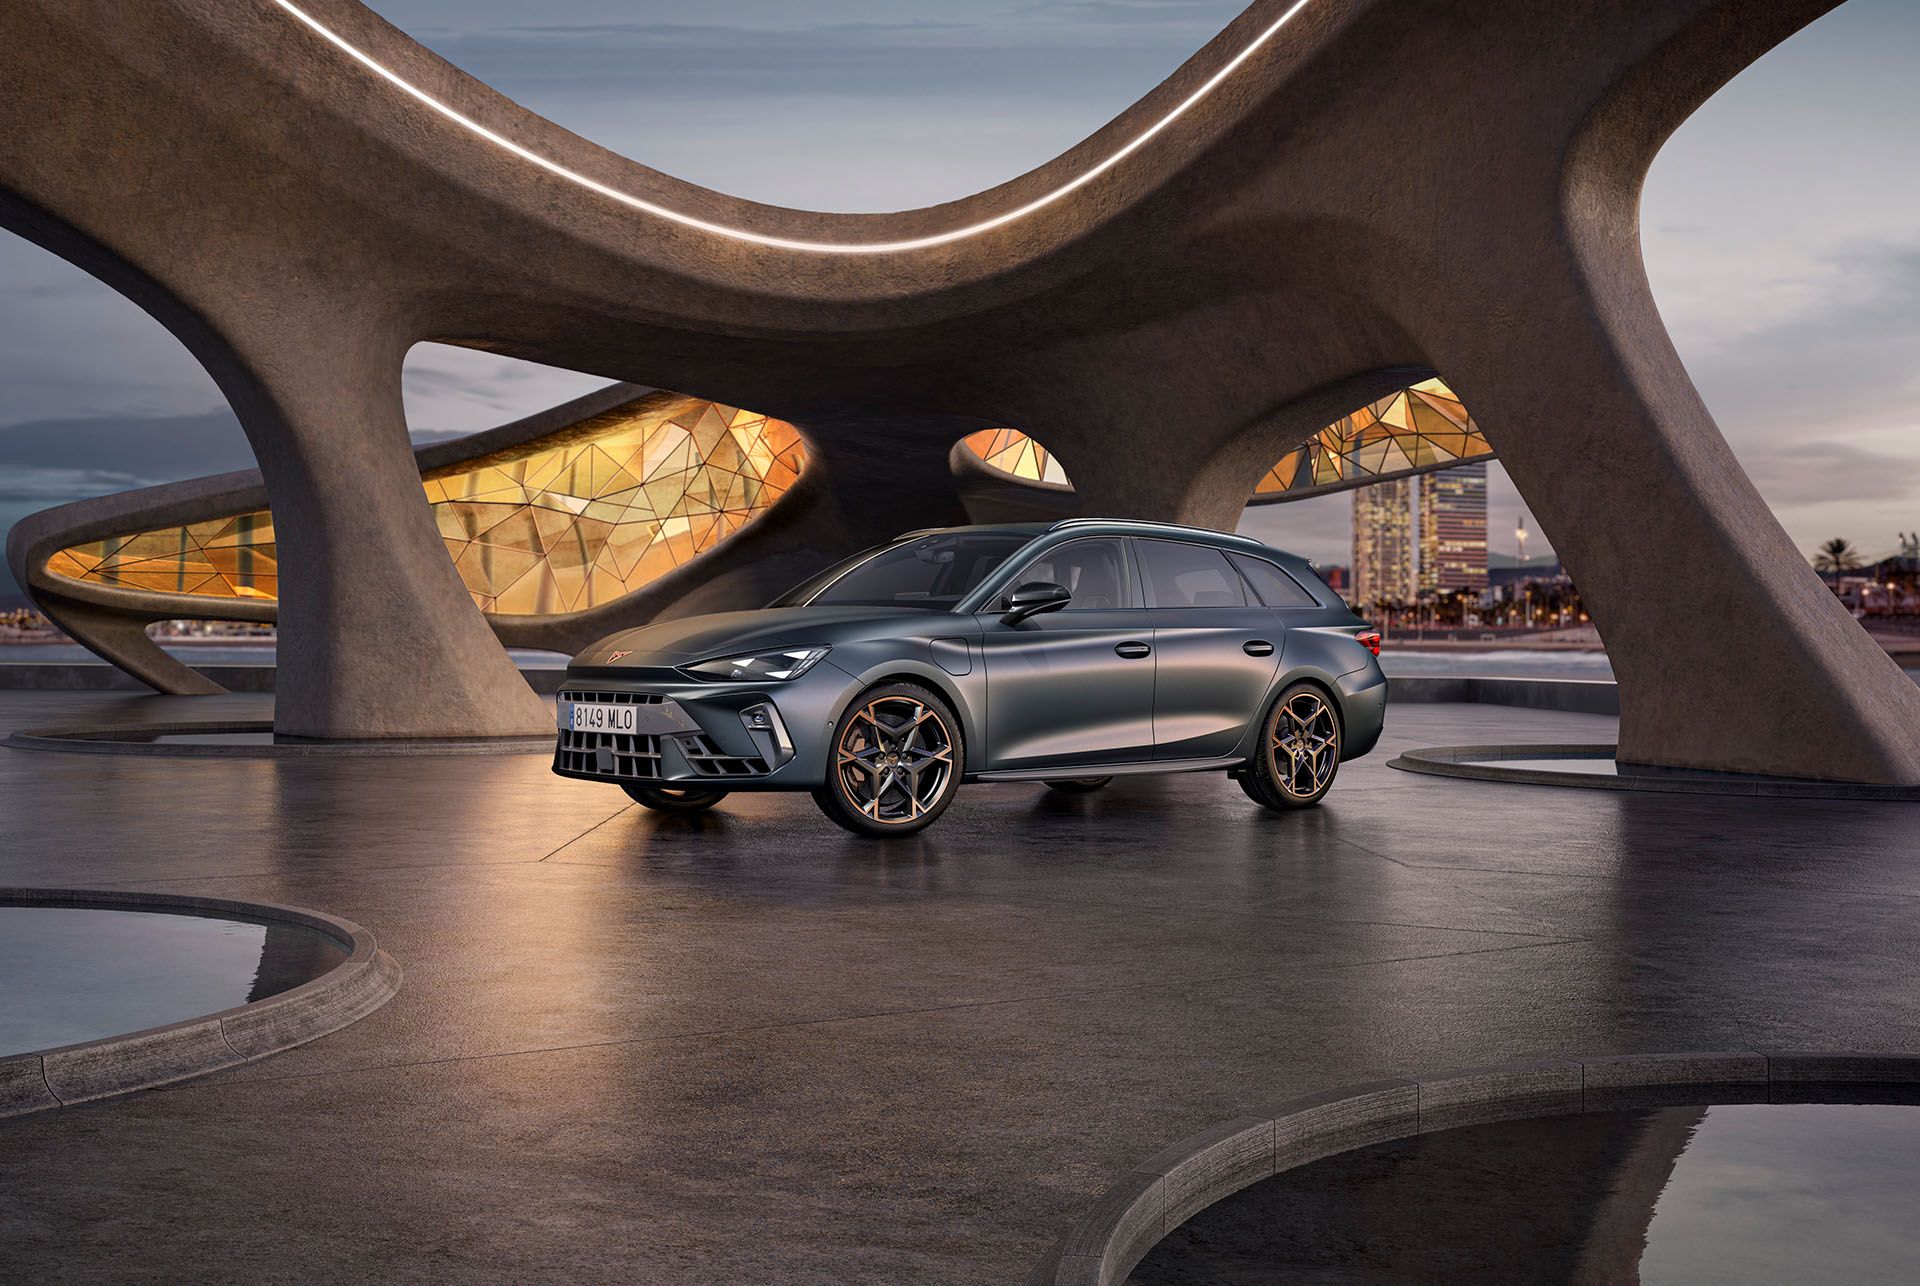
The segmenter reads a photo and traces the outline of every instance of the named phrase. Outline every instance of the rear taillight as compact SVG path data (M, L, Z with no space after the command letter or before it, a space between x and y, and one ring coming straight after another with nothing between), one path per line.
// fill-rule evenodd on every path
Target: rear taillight
M1362 631L1355 634L1356 641L1367 648L1375 657L1379 657L1382 637L1378 631Z

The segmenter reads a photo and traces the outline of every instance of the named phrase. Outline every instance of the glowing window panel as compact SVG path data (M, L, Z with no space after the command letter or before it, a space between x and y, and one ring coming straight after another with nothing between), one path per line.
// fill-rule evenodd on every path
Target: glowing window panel
M1441 380L1433 379L1397 391L1324 427L1305 443L1276 462L1257 483L1253 496L1277 498L1449 466L1492 456L1493 451L1457 396ZM963 440L967 449L987 465L1016 479L1071 485L1056 459L1040 444L1018 430L1002 428L974 433Z
M1255 497L1273 497L1377 479L1491 457L1492 449L1458 397L1440 379L1431 379L1395 392L1330 424L1270 468L1255 487Z
M1070 485L1067 476L1055 457L1035 440L1016 430L1004 428L977 432L966 437L963 442L968 450L991 468L1017 478L1060 485Z
M604 412L540 441L429 472L422 481L442 538L464 583L482 610L501 615L547 615L585 610L624 596L701 555L763 514L796 482L807 462L804 442L791 424L703 400L655 394ZM138 590L225 597L277 598L277 565L271 516L264 512L93 542L62 550L48 561L48 571L71 579Z

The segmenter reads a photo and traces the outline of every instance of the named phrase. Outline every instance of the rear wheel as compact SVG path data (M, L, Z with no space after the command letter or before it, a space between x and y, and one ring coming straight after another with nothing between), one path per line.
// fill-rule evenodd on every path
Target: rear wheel
M877 686L858 696L836 724L827 782L813 793L820 808L833 822L855 833L874 837L910 834L930 824L946 809L959 785L964 756L958 720L943 699L916 684L898 683Z
M623 783L623 788L632 800L649 809L669 813L687 814L700 812L712 807L726 797L728 792L721 790L671 789Z
M1343 735L1338 715L1324 691L1310 684L1300 682L1281 692L1263 721L1261 737L1253 759L1238 776L1244 793L1266 808L1281 810L1316 805L1333 783L1339 763Z
M1071 779L1053 779L1043 782L1048 788L1058 792L1072 794L1089 793L1104 788L1114 779L1110 776L1096 776Z

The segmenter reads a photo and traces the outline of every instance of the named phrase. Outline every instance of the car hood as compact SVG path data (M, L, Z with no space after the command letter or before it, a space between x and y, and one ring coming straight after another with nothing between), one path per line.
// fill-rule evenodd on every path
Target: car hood
M939 612L879 609L868 607L791 607L720 613L662 621L615 634L587 648L573 659L575 665L595 667L668 666L786 646L812 646L869 637L897 628L907 634L922 632Z

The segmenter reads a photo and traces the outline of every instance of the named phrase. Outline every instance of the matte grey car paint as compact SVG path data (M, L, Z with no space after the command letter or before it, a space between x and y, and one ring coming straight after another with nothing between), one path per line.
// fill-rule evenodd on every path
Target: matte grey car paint
M662 756L662 778L633 778L555 767L562 775L679 787L692 783L731 790L810 790L826 781L834 722L858 694L882 680L917 682L941 694L960 720L965 752L963 781L1006 775L1060 776L1231 768L1255 752L1261 719L1277 692L1300 680L1315 682L1331 695L1343 727L1342 760L1364 754L1376 744L1384 719L1386 684L1375 657L1354 636L1365 625L1318 578L1305 561L1243 537L1159 524L1095 520L910 532L910 538L977 531L1026 535L1029 542L950 610L856 606L786 606L661 622L610 636L573 659L561 692L645 694L672 702L724 755L763 758L771 769L755 776L700 776L677 744ZM1159 606L1141 567L1141 541L1168 541L1265 559L1291 576L1312 606L1266 608L1249 592L1238 606L1176 607ZM1008 594L1072 541L1118 540L1128 552L1122 607L1066 607L1011 623L1001 617ZM810 671L790 681L716 682L694 679L678 667L747 653L819 645L832 649ZM763 704L774 706L792 746L780 749L745 723L742 712ZM796 591L808 597L858 559Z

